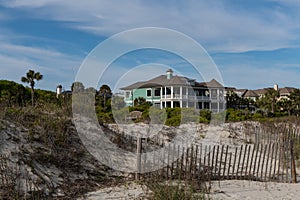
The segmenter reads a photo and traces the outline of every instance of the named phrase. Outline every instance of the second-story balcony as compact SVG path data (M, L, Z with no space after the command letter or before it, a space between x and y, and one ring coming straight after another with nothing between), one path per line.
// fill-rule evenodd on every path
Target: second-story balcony
M205 100L210 100L212 99L208 96L202 96L188 95L172 94L174 95L169 94L167 95L162 95L162 99L169 99L169 100L173 99L192 100L200 100L198 101Z

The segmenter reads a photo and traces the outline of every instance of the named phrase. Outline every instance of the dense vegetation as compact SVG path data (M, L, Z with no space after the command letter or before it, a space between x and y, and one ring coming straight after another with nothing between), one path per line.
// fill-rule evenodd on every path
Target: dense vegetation
M300 90L296 89L290 94L289 98L279 98L279 92L273 89L267 91L264 96L255 100L251 99L246 99L239 97L236 93L232 92L228 92L226 97L227 102L227 106L226 121L233 121L256 120L265 120L268 118L288 116L299 116L300 112Z
M212 117L212 113L208 110L196 110L188 108L167 108L162 110L155 108L143 98L138 98L134 100L134 106L126 107L122 97L113 95L109 85L103 85L97 90L93 88L85 88L82 83L74 82L71 87L72 92L78 92L85 91L95 93L95 110L100 123L113 123L116 119L120 122L125 122L127 117L131 111L138 111L142 112L142 117L133 121L138 122L142 121L147 123L151 121L153 123L164 123L170 126L177 126L181 123L189 122L194 122L209 123ZM278 92L274 90L270 90L261 98L254 101L250 99L243 99L236 94L231 92L227 93L226 100L227 100L226 121L230 122L250 120L264 120L275 117L292 116L298 116L300 112L300 90L296 89L290 96L290 99L285 99L277 100L279 96ZM31 87L25 87L12 81L0 80L0 101L1 107L24 107L31 104L34 98L36 106L47 104L68 110L68 115L71 116L71 94L66 94L60 95L58 99L55 93L50 91L35 89L33 94Z

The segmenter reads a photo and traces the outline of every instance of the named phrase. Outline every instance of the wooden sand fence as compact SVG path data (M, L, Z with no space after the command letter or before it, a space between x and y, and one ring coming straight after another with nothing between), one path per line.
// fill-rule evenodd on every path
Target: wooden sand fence
M262 141L269 141L269 143L264 142L252 144L232 145L216 145L194 144L187 147L174 144L167 144L163 150L155 154L151 160L147 159L142 153L143 140L137 139L138 151L137 166L141 169L151 166L163 166L158 170L145 174L148 175L155 175L164 179L187 179L216 180L228 180L232 179L243 180L251 180L267 182L272 182L297 183L297 174L295 165L294 148L295 141L300 141L300 135L293 132L280 136L278 133L277 142L270 142L271 140L259 140Z

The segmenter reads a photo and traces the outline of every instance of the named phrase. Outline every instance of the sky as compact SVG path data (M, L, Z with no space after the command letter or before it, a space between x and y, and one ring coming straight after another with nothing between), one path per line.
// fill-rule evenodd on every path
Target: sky
M281 87L289 86L300 88L300 0L229 0L213 1L189 0L163 1L155 0L151 1L133 0L91 0L85 1L63 0L0 0L0 79L12 80L20 83L20 78L30 69L41 72L45 78L37 83L36 87L54 91L57 85L61 84L65 90L69 90L81 66L85 63L86 59L97 46L120 32L143 27L157 27L171 29L186 35L194 40L204 48L215 64L219 71L225 86L254 89L272 86L277 83ZM192 65L179 55L154 49L142 49L126 53L111 62L109 70L100 75L98 86L106 83L116 90L120 87L137 81L146 80L164 72L169 68L173 68L176 74L190 77L201 81L202 77L196 74ZM185 46L178 41L178 46ZM115 51L112 47L109 51Z

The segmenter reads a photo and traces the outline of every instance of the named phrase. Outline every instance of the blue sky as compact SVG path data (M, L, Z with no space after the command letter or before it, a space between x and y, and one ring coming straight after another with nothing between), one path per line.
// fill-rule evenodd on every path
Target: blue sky
M64 0L0 0L0 79L6 79L20 82L20 77L26 73L31 68L44 74L44 80L37 83L37 87L45 89L54 90L58 84L62 84L65 89L69 89L81 64L92 49L105 39L122 31L134 28L147 27L161 27L173 29L181 32L193 38L205 48L216 64L223 78L225 85L240 88L251 88L272 87L276 82L281 87L287 86L300 87L299 79L300 75L300 1L296 0L232 0L212 1L157 1L124 0L108 1L96 0L84 1ZM160 63L165 66L147 67L135 79L127 80L124 84L148 78L156 75L170 66L177 66L181 74L193 77L194 73L188 63L176 56L166 53L148 50L128 54L114 62L114 71L125 74L131 67L151 63ZM114 86L116 82L113 78L114 74L113 69L111 73L106 73L102 82Z

